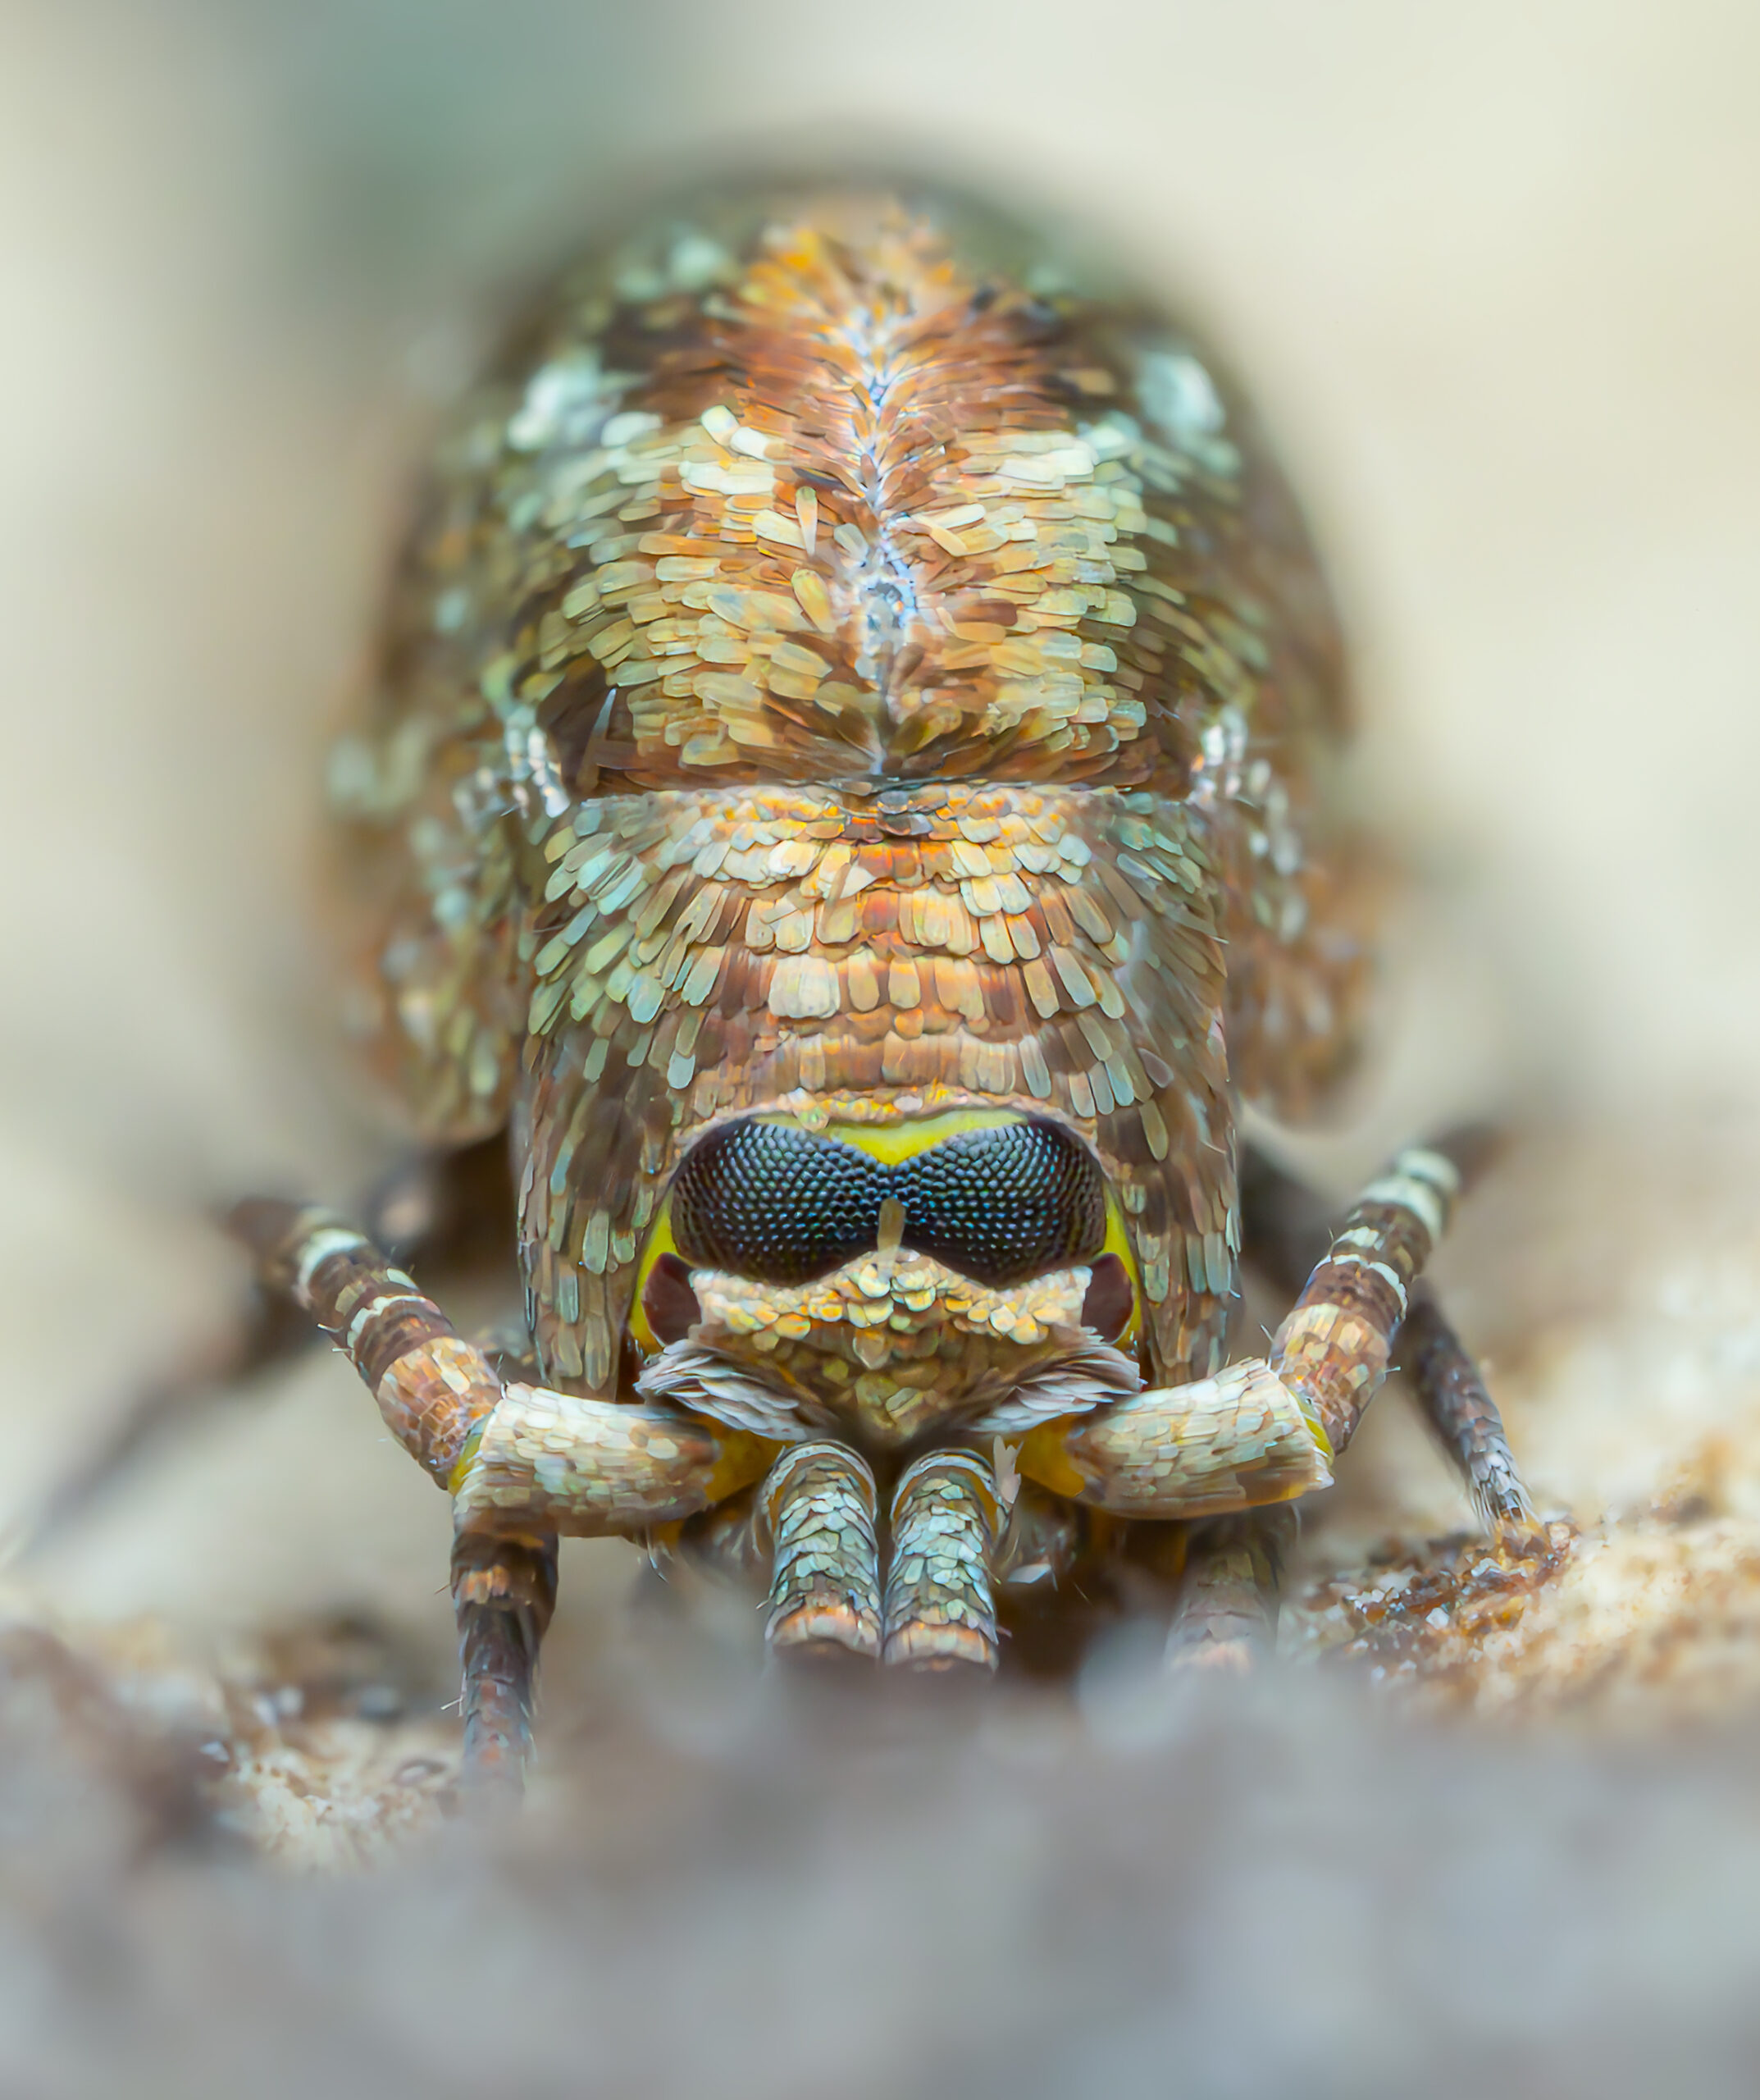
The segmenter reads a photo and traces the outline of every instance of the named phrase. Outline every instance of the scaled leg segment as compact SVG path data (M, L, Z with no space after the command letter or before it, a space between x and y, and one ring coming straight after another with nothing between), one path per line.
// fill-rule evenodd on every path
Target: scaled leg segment
M1386 1375L1395 1337L1406 1317L1412 1287L1443 1235L1461 1180L1455 1165L1441 1152L1416 1147L1400 1154L1388 1175L1370 1185L1349 1213L1277 1335L1271 1367L1280 1381L1320 1421L1335 1458L1348 1443L1368 1403Z
M1420 1409L1458 1474L1483 1527L1502 1542L1548 1545L1505 1434L1500 1415L1475 1361L1462 1345L1430 1293L1420 1285L1416 1292L1400 1340L1401 1362L1415 1391Z
M1415 1281L1443 1233L1460 1175L1441 1151L1413 1148L1362 1194L1279 1331L1271 1362L1249 1360L1185 1386L1151 1390L1032 1430L1019 1449L1019 1470L1056 1493L1124 1517L1188 1519L1286 1501L1330 1484L1332 1461L1349 1440L1370 1399L1384 1379Z
M766 1634L772 1652L807 1659L878 1656L882 1641L875 1479L864 1460L850 1448L831 1441L793 1445L777 1460L759 1491L760 1517L771 1540L772 1567Z
M375 1394L389 1428L438 1483L453 1493L458 1527L517 1538L560 1532L590 1536L636 1532L695 1513L759 1477L775 1448L756 1437L654 1404L627 1403L501 1381L480 1348L458 1335L444 1314L357 1229L326 1212L267 1201L239 1207L234 1225L257 1253L267 1281L290 1291L343 1349Z
M1003 1514L992 1469L980 1456L963 1450L929 1454L906 1469L894 1494L891 1513L891 1556L884 1597L883 1661L931 1670L970 1668L993 1672L1001 1659L991 1566Z
M1182 1386L1147 1390L1082 1415L1059 1418L1030 1431L1020 1445L1016 1462L1021 1472L1068 1499L1133 1518L1189 1518L1291 1499L1331 1484L1329 1455L1315 1417L1261 1359L1233 1364L1215 1376Z
M554 1537L493 1538L467 1532L456 1537L453 1550L452 1589L463 1668L463 1774L467 1783L484 1792L518 1796L531 1747L531 1725L538 1652L554 1609L556 1590L556 1543Z
M1172 1667L1246 1670L1274 1645L1283 1567L1296 1529L1295 1512L1285 1508L1252 1511L1210 1522L1196 1530L1188 1544L1185 1571L1168 1637L1167 1659Z
M458 1335L442 1312L358 1230L328 1211L260 1199L239 1205L232 1214L232 1230L253 1251L266 1283L291 1295L340 1346L374 1394L388 1428L443 1488L449 1488L467 1440L502 1397L500 1381L481 1351Z
M556 1533L636 1532L697 1512L761 1472L772 1448L742 1433L694 1421L663 1406L627 1405L519 1385L504 1387L482 1351L458 1335L443 1312L358 1229L326 1211L266 1200L239 1206L233 1227L255 1253L266 1283L289 1292L340 1345L375 1395L387 1426L440 1486L453 1492L456 1530L452 1582L463 1675L464 1777L472 1785L518 1790L530 1747L531 1710L538 1650L554 1606Z
M1549 1540L1537 1519L1494 1402L1471 1355L1463 1347L1428 1284L1420 1280L1409 1291L1409 1308L1393 1352L1411 1385L1417 1404L1461 1481L1484 1528L1505 1544L1549 1550ZM1317 1200L1309 1189L1261 1156L1249 1153L1242 1166L1242 1222L1252 1254L1276 1281L1284 1279L1314 1235ZM1466 1171L1470 1176L1470 1153L1486 1146L1468 1134Z

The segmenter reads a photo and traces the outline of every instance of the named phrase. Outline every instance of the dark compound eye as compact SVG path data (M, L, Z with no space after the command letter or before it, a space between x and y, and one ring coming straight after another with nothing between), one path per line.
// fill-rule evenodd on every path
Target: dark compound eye
M672 1190L672 1225L676 1244L687 1262L778 1285L798 1285L828 1273L877 1244L880 1206L887 1192L887 1169L852 1146L788 1125L754 1120L732 1123L711 1133L691 1150L679 1171Z
M672 1189L672 1230L683 1262L785 1286L805 1284L876 1247L882 1201L894 1196L905 1209L903 1244L990 1287L1006 1287L1056 1269L1093 1262L1103 1248L1106 1227L1105 1185L1097 1161L1074 1135L1049 1121L1030 1120L960 1134L891 1166L875 1161L856 1147L791 1126L755 1120L729 1124L701 1140L682 1163ZM661 1309L675 1325L686 1311L667 1299Z
M1107 1226L1102 1171L1091 1153L1071 1134L1048 1121L1028 1121L963 1133L915 1156L897 1171L897 1190L905 1206L905 1244L987 1285L1002 1288L1052 1271L1091 1261L1102 1249Z

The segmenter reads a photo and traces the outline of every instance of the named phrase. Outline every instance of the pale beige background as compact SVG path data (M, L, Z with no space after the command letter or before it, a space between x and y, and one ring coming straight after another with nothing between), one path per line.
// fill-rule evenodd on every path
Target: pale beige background
M143 1381L176 1374L222 1321L238 1278L202 1207L260 1183L349 1193L380 1154L331 1058L308 889L323 730L345 703L424 418L467 365L501 283L519 278L624 186L732 153L874 148L1086 217L1185 297L1256 384L1328 547L1358 646L1368 769L1381 818L1429 876L1367 1134L1344 1157L1457 1107L1517 1105L1541 1130L1589 1133L1488 1212L1463 1281L1483 1338L1508 1335L1505 1285L1569 1271L1584 1322L1626 1289L1617 1262L1648 1232L1687 1261L1714 1212L1739 1238L1760 1086L1753 779L1760 751L1760 13L1718 0L1502 0L1468 11L1389 0L991 7L904 0L884 11L755 0L723 8L411 7L339 0L326 8L14 7L0 19L0 627L3 1241L7 1354L0 1503L14 1526ZM194 1623L375 1596L443 1641L444 1512L338 1363L316 1358L154 1459L116 1504L15 1570L81 1613L162 1609ZM1606 1501L1607 1464L1572 1465L1606 1405L1592 1378L1580 1409L1534 1422L1537 1475L1556 1502ZM1740 1262L1703 1346L1747 1395L1760 1354ZM1445 1481L1413 1459L1413 1516L1458 1522ZM1736 1402L1713 1376L1689 1411L1693 1436ZM1655 1130L1639 1194L1619 1149Z

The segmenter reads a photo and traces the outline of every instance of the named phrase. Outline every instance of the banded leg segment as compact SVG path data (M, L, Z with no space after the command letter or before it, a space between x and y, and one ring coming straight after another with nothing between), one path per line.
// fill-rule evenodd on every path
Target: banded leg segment
M771 1544L772 1568L766 1637L772 1652L809 1660L852 1656L872 1659L881 1651L881 1615L875 1481L864 1459L847 1445L818 1441L793 1446L775 1462L759 1492L759 1512Z
M1425 1419L1457 1471L1483 1527L1502 1542L1549 1550L1549 1541L1535 1513L1506 1436L1499 1413L1473 1357L1465 1349L1429 1291L1420 1285L1416 1291L1399 1341L1400 1360Z
M1441 1152L1418 1147L1401 1154L1388 1175L1370 1185L1349 1213L1276 1337L1271 1367L1282 1384L1319 1419L1335 1457L1347 1446L1369 1401L1387 1374L1394 1340L1407 1313L1413 1285L1443 1235L1461 1177L1452 1161Z
M443 1312L359 1230L329 1211L261 1199L239 1205L230 1217L231 1230L254 1253L265 1282L290 1294L341 1347L374 1395L388 1428L443 1488L449 1487L467 1442L502 1397L501 1383L481 1350L459 1336Z
M529 1760L538 1654L555 1605L557 1566L554 1537L505 1538L464 1532L455 1538L452 1563L452 1588L463 1671L463 1779L479 1795L518 1796Z
M1401 1155L1388 1174L1363 1192L1279 1332L1272 1359L1239 1362L1214 1377L1180 1387L1152 1390L1037 1427L1022 1441L1016 1460L1020 1472L1056 1493L1124 1517L1190 1519L1288 1501L1331 1483L1331 1461L1348 1442L1370 1399L1385 1376L1415 1281L1442 1234L1461 1176L1441 1151L1416 1148Z
M697 1422L663 1405L629 1405L502 1382L481 1349L458 1336L442 1312L360 1231L330 1212L258 1201L235 1211L232 1227L255 1253L265 1282L292 1295L343 1349L375 1395L389 1428L439 1484L453 1493L456 1526L452 1582L463 1674L464 1778L472 1788L517 1792L530 1750L531 1708L539 1649L554 1606L556 1533L636 1532L693 1513L759 1475L774 1448L745 1433Z
M994 1473L982 1457L963 1450L928 1454L910 1467L898 1482L891 1509L891 1554L884 1599L883 1662L926 1670L996 1669L1000 1652L991 1565L1004 1513Z
M775 1447L746 1432L691 1417L664 1404L625 1403L502 1381L481 1349L458 1335L444 1313L358 1230L326 1211L262 1201L239 1207L233 1227L257 1254L266 1282L288 1291L340 1344L375 1395L389 1428L439 1484L453 1493L459 1529L513 1536L633 1533L691 1515L757 1479Z
M1484 1529L1501 1541L1526 1551L1550 1550L1550 1541L1535 1516L1498 1410L1472 1356L1465 1349L1427 1283L1420 1280L1410 1292L1410 1307L1393 1351L1425 1420L1461 1480ZM1311 1190L1265 1158L1250 1151L1242 1162L1241 1187L1243 1235L1248 1250L1274 1281L1287 1281L1295 1289L1324 1247L1308 1257L1303 1252L1315 1235L1320 1203ZM1470 1131L1447 1144L1448 1154L1468 1180L1493 1147L1486 1137Z

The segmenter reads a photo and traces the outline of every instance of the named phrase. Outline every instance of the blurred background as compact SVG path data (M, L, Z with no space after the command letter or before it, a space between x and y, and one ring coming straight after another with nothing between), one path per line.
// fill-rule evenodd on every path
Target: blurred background
M584 1963L620 1946L605 1891L635 1906L631 1963L668 1964L768 2066L767 2091L1109 2090L1113 2080L1187 2064L1170 2089L1389 2091L1494 2072L1512 2093L1653 2089L1642 2068L1692 2050L1698 2092L1749 2090L1751 1927L1739 1897L1759 1865L1742 1718L1760 1685L1760 13L1735 0L62 0L0 3L0 1210L7 1588L16 1612L186 1643L261 1644L339 1613L367 1614L444 1683L446 1513L337 1359L312 1356L145 1453L115 1495L34 1541L43 1504L148 1389L194 1389L226 1329L241 1280L210 1208L253 1187L356 1191L393 1141L353 1091L331 1035L327 960L313 898L326 734L346 715L422 435L487 340L512 289L655 182L760 158L834 162L853 153L969 180L1018 208L1087 219L1228 347L1279 436L1325 550L1355 641L1366 794L1416 873L1380 1057L1343 1127L1306 1157L1340 1187L1386 1143L1463 1109L1508 1116L1525 1134L1450 1250L1451 1299L1498 1386L1541 1500L1584 1545L1559 1592L1486 1656L1451 1651L1437 1665L1455 1706L1441 1734L1384 1734L1359 1696L1294 1674L1270 1701L1173 1715L1125 1649L1077 1705L1092 1720L1005 1707L951 1744L862 1732L862 1783L714 1679L656 1719L616 1659L631 1560L617 1550L576 1553L557 1634L550 1879L476 1851L239 1915L185 1889L121 1971L57 1967L26 1906L12 1921L15 2090L84 2090L62 2020L123 2003L113 2038L188 2039L236 1936L303 1981L248 1997L264 2034L343 2038L321 2066L287 2041L290 2085L478 2091L499 2062L528 2091L580 2090L578 2038L545 2025L551 1925ZM1460 1501L1415 1431L1384 1405L1354 1455L1352 1481L1310 1529L1304 1574L1362 1573L1376 1541L1459 1532ZM496 1985L527 2022L513 2056L428 2054L372 1991L421 1997L468 1938L473 1904L497 1920ZM592 2090L669 2091L632 1965L591 2001L624 2049ZM1035 1973L1069 1984L1070 2032L1051 2052L983 2038L1032 2035ZM861 1973L906 1994L922 2016L896 2022L822 1948L859 1912ZM688 1828L743 1834L694 1879L664 1786ZM356 1997L337 1996L320 1949L356 1950ZM1292 1614L1293 1646L1333 1640L1326 1613ZM400 1933L422 1951L380 1974L370 1953ZM98 1847L93 1916L127 1836ZM631 1832L595 1770L632 1787Z

